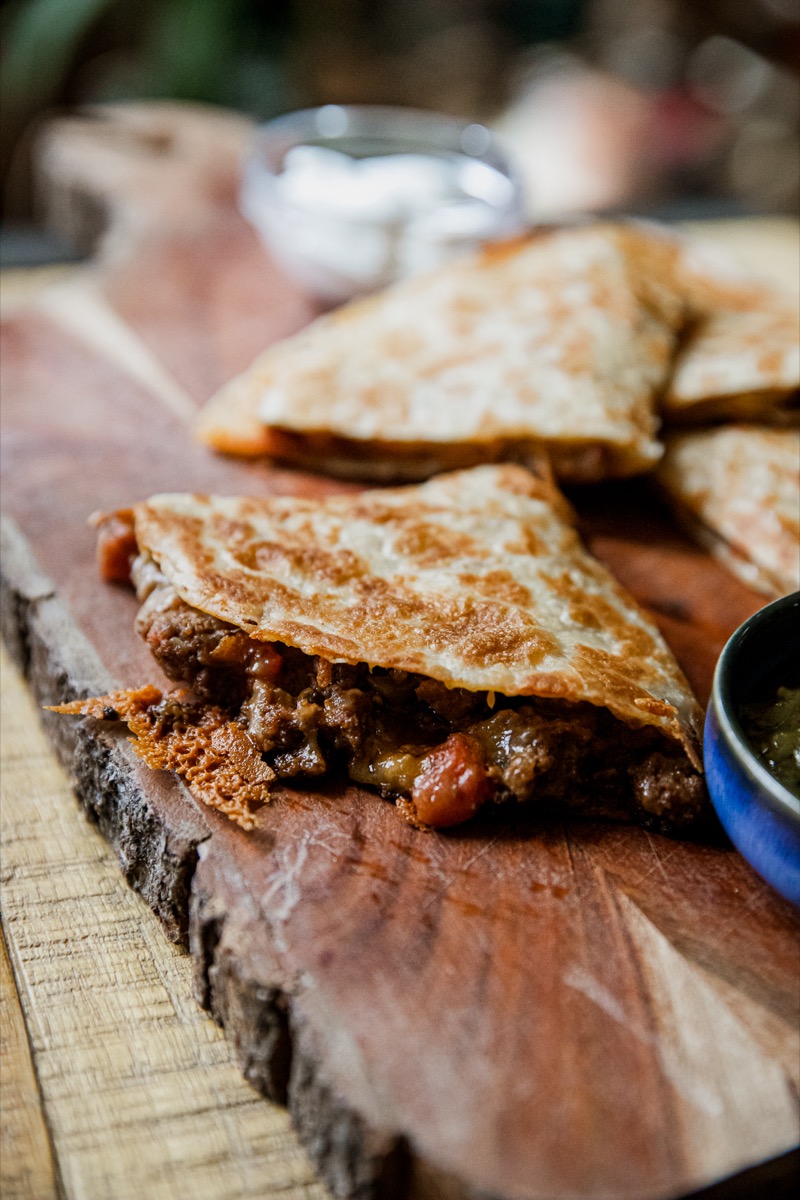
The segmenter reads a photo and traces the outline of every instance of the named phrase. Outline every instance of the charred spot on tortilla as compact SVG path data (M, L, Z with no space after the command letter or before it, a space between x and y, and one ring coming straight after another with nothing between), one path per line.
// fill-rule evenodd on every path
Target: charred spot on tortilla
M153 497L132 510L138 549L131 576L141 602L136 627L167 677L185 690L165 697L156 689L77 702L60 710L100 716L110 707L129 723L149 764L176 770L200 798L248 827L274 781L349 778L396 802L399 814L417 826L441 828L462 823L488 804L544 805L674 830L690 824L706 806L698 751L699 709L687 683L657 630L612 576L583 549L564 501L551 481L506 464L443 475L423 485L312 500L296 498L244 499L173 494Z

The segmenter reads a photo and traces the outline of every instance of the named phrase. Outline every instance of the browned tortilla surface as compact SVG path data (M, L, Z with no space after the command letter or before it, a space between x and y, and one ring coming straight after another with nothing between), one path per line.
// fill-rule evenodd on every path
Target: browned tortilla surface
M136 538L187 604L246 631L255 639L285 643L332 662L360 663L420 673L454 688L587 702L605 707L632 726L651 725L683 744L696 762L700 710L661 635L610 573L586 552L554 487L518 466L484 466L443 476L422 485L307 501L299 498L246 499L164 494L135 507Z
M745 582L774 598L800 589L800 431L733 424L713 429L679 433L668 439L666 454L656 477L685 525L714 555Z
M199 435L216 449L243 454L270 454L295 461L310 461L312 452L327 470L362 477L401 478L482 461L523 458L545 447L561 478L584 481L648 470L658 459L656 396L666 378L685 315L685 303L670 284L668 262L676 255L672 244L628 226L607 224L531 236L492 248L337 311L269 350L213 399L200 419Z

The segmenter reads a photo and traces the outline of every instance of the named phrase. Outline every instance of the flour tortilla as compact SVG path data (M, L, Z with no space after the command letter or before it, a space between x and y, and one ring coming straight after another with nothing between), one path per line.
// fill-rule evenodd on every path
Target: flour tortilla
M800 318L797 303L774 287L754 279L739 270L718 248L683 239L676 267L675 288L687 298L692 314L662 406L664 419L673 424L703 423L721 420L796 425L800 419Z
M265 455L348 477L385 481L424 478L440 470L491 461L523 460L545 448L561 479L584 482L650 470L661 455L655 401L668 376L687 308L673 286L665 263L678 253L673 243L630 226L603 224L534 235L483 251L324 317L296 336L271 348L213 398L199 421L199 437L218 450L245 455Z
M606 708L631 727L652 726L683 746L696 767L700 711L686 681L657 630L613 577L583 549L563 501L552 484L515 465L488 466L442 476L424 485L313 500L294 498L241 499L172 494L156 496L134 508L137 541L187 604L246 631L253 639L283 643L327 660L414 672L467 691L582 701Z
M745 583L774 598L800 589L800 431L739 425L677 434L668 439L665 456L656 475L681 520L699 541Z

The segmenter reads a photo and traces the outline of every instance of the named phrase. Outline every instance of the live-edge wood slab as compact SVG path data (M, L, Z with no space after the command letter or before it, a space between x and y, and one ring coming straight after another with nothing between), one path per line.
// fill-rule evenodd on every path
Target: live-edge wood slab
M423 834L408 827L376 796L345 786L315 792L279 791L250 835L196 804L178 781L143 768L122 735L82 722L44 717L83 803L118 850L127 879L147 897L173 940L190 939L197 997L227 1027L247 1078L264 1093L285 1102L330 1190L340 1197L480 1196L514 1200L634 1200L678 1196L789 1149L798 1136L798 925L796 915L718 835L696 844L611 825L498 812L448 834ZM308 318L312 310L266 261L232 206L232 189L215 185L212 198L172 227L163 210L142 221L127 243L118 238L101 271L55 290L38 309L11 317L3 331L5 508L3 579L4 634L38 699L45 703L114 686L158 682L157 669L131 630L136 604L130 593L97 582L88 516L163 490L317 494L333 486L326 481L212 457L189 438L192 407L271 337ZM761 601L683 539L641 482L575 494L587 541L656 617L703 700L723 640ZM246 294L249 320L230 321Z
M134 892L121 885L117 857L91 824L77 814L67 780L41 730L32 698L0 646L0 766L2 850L2 939L0 943L0 1192L4 1200L266 1200L330 1200L329 1194L316 1179L281 1106L267 1103L244 1082L224 1035L192 1000L190 958L164 938L159 923Z

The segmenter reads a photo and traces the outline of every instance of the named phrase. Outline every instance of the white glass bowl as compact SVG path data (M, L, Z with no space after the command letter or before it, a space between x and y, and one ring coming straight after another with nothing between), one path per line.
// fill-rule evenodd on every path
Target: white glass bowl
M284 115L258 128L245 162L240 197L241 210L257 229L271 255L299 282L323 299L334 303L382 287L405 275L434 267L454 255L487 241L514 235L524 227L522 186L495 135L482 125L465 123L427 111L375 106L349 107L331 105Z

